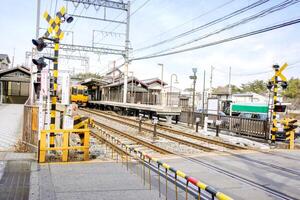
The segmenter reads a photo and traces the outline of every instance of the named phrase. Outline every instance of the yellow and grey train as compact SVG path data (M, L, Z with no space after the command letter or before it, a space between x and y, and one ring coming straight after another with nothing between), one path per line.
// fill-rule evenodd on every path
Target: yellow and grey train
M88 90L87 86L79 85L73 85L71 88L71 103L75 103L79 105L80 106L86 106L88 102Z

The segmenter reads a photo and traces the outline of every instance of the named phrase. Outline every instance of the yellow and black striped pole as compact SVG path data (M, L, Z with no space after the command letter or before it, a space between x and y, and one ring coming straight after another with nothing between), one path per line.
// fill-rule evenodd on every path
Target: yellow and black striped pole
M276 114L277 114L275 110L275 106L277 103L278 96L277 98L278 92L278 73L279 67L274 67L275 71L275 74L273 82L273 104L272 121L271 138L271 143L273 143L274 144L276 140L276 132L278 131L277 124L277 118Z
M51 118L50 125L50 130L52 130L56 129L56 114L57 96L57 92L58 66L59 45L59 41L63 38L64 34L60 29L61 19L64 15L66 11L65 12L65 7L62 7L59 12L57 12L55 19L52 19L50 15L46 12L44 13L44 17L49 24L50 25L44 35L44 37L48 38L52 33L53 31L55 32L54 41L54 51L53 72L53 92L51 95L51 103L50 120ZM55 134L54 132L50 132L50 147L54 147L55 141Z

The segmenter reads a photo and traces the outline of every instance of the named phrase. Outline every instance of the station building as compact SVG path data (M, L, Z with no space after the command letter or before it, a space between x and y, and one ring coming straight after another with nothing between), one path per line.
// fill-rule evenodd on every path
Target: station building
M18 67L6 69L0 71L0 102L3 103L24 104L28 98L29 96L30 74L31 76L29 69L25 67L21 66L22 67Z

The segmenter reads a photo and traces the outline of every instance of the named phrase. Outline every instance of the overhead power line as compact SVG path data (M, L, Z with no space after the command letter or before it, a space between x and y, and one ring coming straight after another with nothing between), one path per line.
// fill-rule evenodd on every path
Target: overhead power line
M211 13L215 12L215 11L228 5L235 1L236 0L231 0L229 1L224 3L208 11L189 20L185 21L185 22L168 29L169 30L167 30L152 37L138 44L141 44L152 40L159 37L176 29L182 27L187 24L194 21Z
M204 35L195 39L179 44L157 52L154 54L159 54L188 45L201 40L220 33L224 31L229 30L236 27L246 23L248 23L259 18L264 17L270 14L281 10L284 9L289 6L299 3L300 0L287 0L283 2L271 7L261 11L255 14L238 21L232 24L226 26L220 29L214 31L210 33Z
M195 32L209 27L224 21L229 19L233 17L243 13L254 8L259 6L269 1L270 0L261 0L254 2L254 3L235 11L231 13L216 19L205 24L192 29L184 32L165 40L161 41L157 43L140 48L136 49L136 51L139 51L155 47L163 44L180 38L191 34Z
M297 18L297 19L289 21L275 25L260 29L235 36L213 42L208 43L192 47L183 49L182 50L174 51L167 53L153 55L145 56L134 58L131 59L131 61L137 60L141 60L159 57L171 55L185 52L203 48L213 46L224 43L229 42L240 39L263 33L278 29L288 26L294 25L295 24L300 23L300 18Z
M232 76L255 76L269 73L273 73L275 71L273 70L268 70L264 71L251 73L231 73ZM300 61L300 60L298 61L297 61L293 63L288 65L286 69L287 70L294 69L292 68L299 67ZM225 74L229 74L227 73L229 72L221 70L218 68L213 68L217 71Z

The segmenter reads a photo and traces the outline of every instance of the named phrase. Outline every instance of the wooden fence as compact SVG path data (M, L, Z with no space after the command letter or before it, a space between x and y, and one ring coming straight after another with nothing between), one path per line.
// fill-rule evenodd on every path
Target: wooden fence
M39 110L38 106L32 105L27 105L25 102L24 109L23 129L23 131L22 140L25 145L26 143L27 150L31 152L35 152L37 151L38 141L38 123L39 125L38 118L38 114Z

